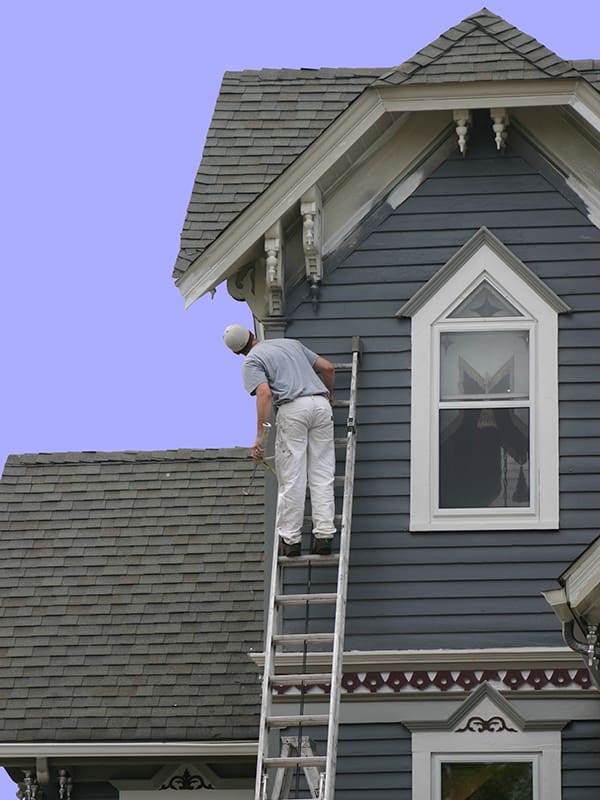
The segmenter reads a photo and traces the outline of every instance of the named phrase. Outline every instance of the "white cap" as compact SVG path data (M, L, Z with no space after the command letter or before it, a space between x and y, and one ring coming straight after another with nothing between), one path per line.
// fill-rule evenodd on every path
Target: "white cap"
M238 324L230 324L225 330L223 334L223 339L228 348L232 350L236 354L241 352L246 346L251 336L251 332L246 328Z

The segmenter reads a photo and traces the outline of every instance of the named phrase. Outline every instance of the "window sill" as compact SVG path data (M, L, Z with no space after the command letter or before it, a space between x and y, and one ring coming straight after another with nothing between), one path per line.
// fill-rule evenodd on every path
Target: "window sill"
M478 515L472 516L451 517L447 516L425 521L415 520L410 522L409 532L448 531L469 531L480 532L490 530L556 530L560 527L558 517L548 517L540 518L530 515L493 517Z

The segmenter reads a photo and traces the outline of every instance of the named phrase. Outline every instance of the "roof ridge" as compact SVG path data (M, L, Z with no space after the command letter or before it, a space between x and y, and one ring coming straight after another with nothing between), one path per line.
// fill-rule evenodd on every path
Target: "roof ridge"
M512 45L499 33L489 30L489 26L500 22L510 27L501 33L514 32L527 38L528 44L533 43L544 50L546 56L551 55L565 65L565 71L574 69L571 63L558 55L529 34L522 31L500 16L483 7L480 11L470 15L457 24L446 30L435 40L419 50L409 59L381 76L380 80L385 81L394 74L403 73L406 79L414 76L421 70L435 63L440 59L447 55L450 50L477 30L481 31L492 38L512 53L517 55L532 66L550 77L557 77L545 67L535 62L519 47ZM425 53L432 48L436 48L440 51L434 55ZM487 17L487 24L482 23L481 17Z
M546 68L536 63L518 48L503 40L500 35L488 30L477 20L473 19L473 24L481 30L493 37L497 41L506 47L512 52L517 54L533 66L551 77L557 77L551 74ZM540 42L529 34L522 31L518 28L497 15L493 15L499 20L510 26L511 29L528 38L530 43L534 43L545 50L547 54L554 56L561 62L566 65L567 69L573 69L572 64L568 61L564 59L544 44Z

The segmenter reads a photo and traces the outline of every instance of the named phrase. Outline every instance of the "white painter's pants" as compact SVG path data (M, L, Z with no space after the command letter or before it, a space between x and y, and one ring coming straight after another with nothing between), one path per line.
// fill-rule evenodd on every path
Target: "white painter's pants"
M307 476L310 493L314 535L321 537L331 537L335 534L334 515L334 487L335 457L333 439L333 419L331 405L325 396L305 396L281 405L277 411L276 468L278 483L278 494L276 518L276 533L290 543L300 542L304 515Z

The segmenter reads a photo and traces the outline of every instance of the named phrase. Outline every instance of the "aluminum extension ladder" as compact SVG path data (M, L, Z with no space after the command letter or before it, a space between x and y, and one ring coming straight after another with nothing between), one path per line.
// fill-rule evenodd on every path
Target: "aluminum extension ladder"
M352 337L352 362L335 365L336 371L351 371L349 400L333 403L348 408L345 439L335 441L346 448L339 555L321 556L311 555L289 558L278 556L278 541L274 542L262 685L262 697L255 795L255 800L288 800L292 780L296 777L296 790L305 793L307 787L312 800L330 800L334 799L342 670L356 447L356 405L360 339ZM308 632L308 621L304 633L283 633L284 609L304 607L307 620L314 605L334 607L333 630L322 632ZM273 713L274 686L300 686L299 713L278 716ZM330 684L328 714L303 714L306 693L312 686ZM337 590L333 592L310 592L312 569L337 566ZM301 647L302 671L291 674L284 671L278 672L278 656L289 646ZM307 570L307 592L301 594L285 593L284 573L291 568ZM303 732L315 728L323 730L326 725L326 754L316 755L313 741ZM314 653L331 662L331 672L310 672L306 659ZM311 646L328 647L327 651L309 650ZM285 728L286 736L274 735Z

